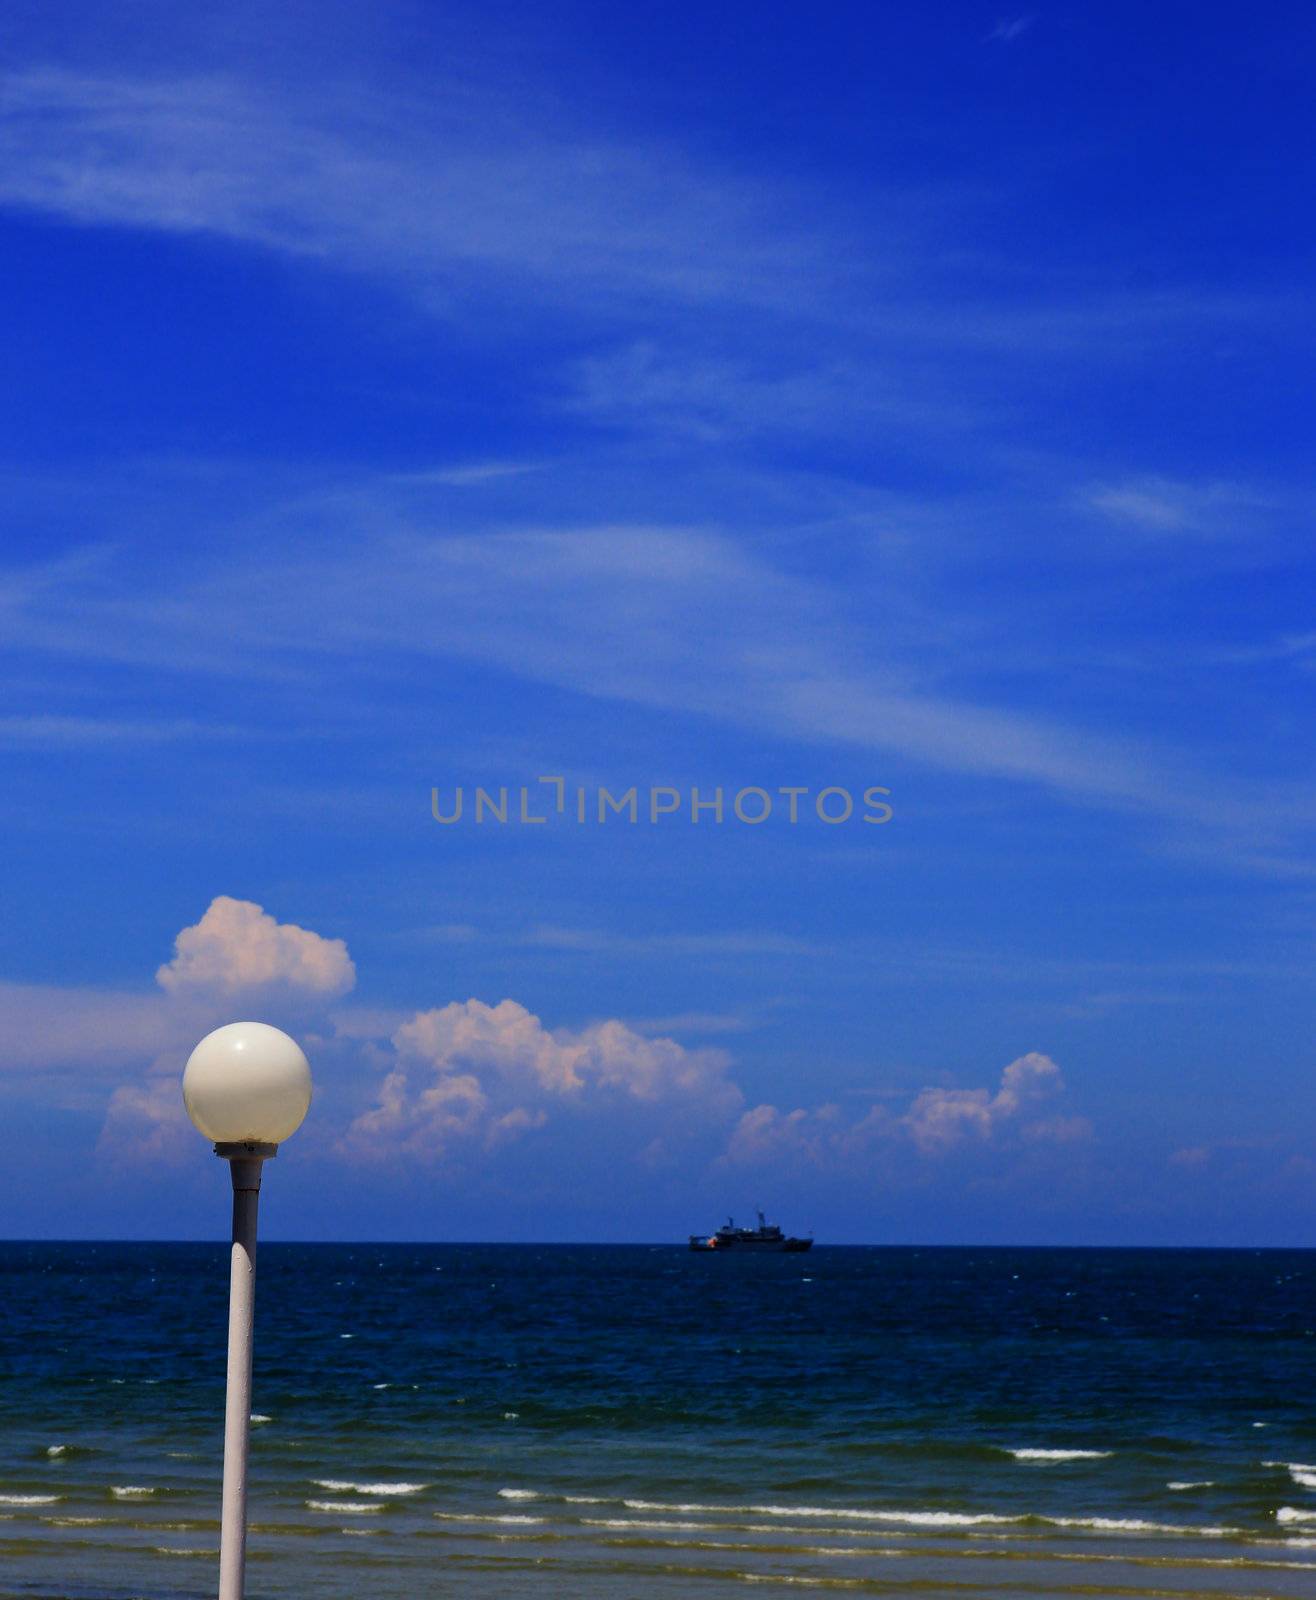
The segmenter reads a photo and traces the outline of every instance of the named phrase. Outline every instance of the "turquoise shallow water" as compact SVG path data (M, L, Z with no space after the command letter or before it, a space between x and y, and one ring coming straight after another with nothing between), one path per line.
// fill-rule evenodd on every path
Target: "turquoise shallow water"
M806 1256L716 1257L673 1247L263 1246L259 1263L249 1596L716 1597L745 1589L883 1594L1315 1596L1316 1576L1316 1253L818 1248ZM0 1595L152 1600L213 1594L223 1394L227 1248L189 1245L0 1245Z

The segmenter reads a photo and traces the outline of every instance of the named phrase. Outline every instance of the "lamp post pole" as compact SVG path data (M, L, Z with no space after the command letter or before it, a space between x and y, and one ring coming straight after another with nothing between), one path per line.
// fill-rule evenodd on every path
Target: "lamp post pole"
M217 1029L200 1042L190 1056L182 1080L187 1112L200 1132L213 1141L215 1154L229 1163L233 1194L224 1455L218 1600L244 1599L258 1203L263 1165L277 1154L277 1146L301 1125L311 1102L311 1077L307 1060L294 1039L267 1024L243 1021Z
M259 1196L263 1163L277 1153L277 1146L267 1144L217 1142L214 1153L229 1162L233 1195L223 1488L222 1497L219 1600L243 1600L247 1519L246 1515L254 1332L255 1272Z

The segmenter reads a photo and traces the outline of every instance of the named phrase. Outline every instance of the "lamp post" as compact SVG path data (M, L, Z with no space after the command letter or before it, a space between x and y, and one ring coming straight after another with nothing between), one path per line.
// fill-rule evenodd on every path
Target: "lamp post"
M257 1212L263 1163L277 1154L277 1146L300 1127L311 1100L311 1074L305 1055L291 1036L260 1022L236 1022L209 1033L193 1050L183 1074L183 1096L191 1121L214 1145L215 1153L230 1163L233 1205L219 1600L244 1600L247 1475L250 1425Z

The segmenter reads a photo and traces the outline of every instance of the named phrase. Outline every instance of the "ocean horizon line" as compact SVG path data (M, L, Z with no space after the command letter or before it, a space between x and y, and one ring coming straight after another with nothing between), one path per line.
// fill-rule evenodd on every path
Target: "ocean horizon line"
M1177 1253L1298 1254L1316 1253L1316 1244L1239 1243L1139 1243L1087 1241L940 1241L934 1242L829 1240L814 1242L814 1250L990 1252L1100 1251L1127 1254ZM511 1239L469 1238L391 1239L367 1237L333 1239L275 1238L261 1239L260 1249L293 1245L305 1248L378 1248L393 1249L455 1247L524 1249L542 1248L667 1250L689 1251L686 1238L632 1239ZM213 1245L227 1249L230 1242L218 1234L186 1237L132 1236L0 1236L0 1246L21 1245L57 1246L120 1245Z

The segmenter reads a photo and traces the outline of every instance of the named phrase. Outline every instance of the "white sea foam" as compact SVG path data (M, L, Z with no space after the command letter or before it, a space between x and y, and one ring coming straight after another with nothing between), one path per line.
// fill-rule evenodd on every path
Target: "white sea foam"
M708 1526L704 1523L673 1520L625 1518L582 1518L583 1526L613 1529L675 1530L680 1531L706 1531Z
M272 1417L266 1414L252 1413L249 1420L253 1425L268 1424L273 1420Z
M549 1498L572 1504L621 1504L627 1511L660 1513L669 1516L706 1516L735 1517L749 1514L775 1519L823 1520L931 1529L981 1528L985 1537L1011 1537L1010 1533L986 1533L987 1528L1005 1528L1026 1524L1113 1534L1156 1534L1185 1538L1243 1537L1246 1531L1237 1527L1156 1522L1147 1519L1094 1516L1050 1516L1039 1513L974 1513L957 1511L878 1509L828 1506L655 1501L636 1498L612 1500L605 1497L561 1495L546 1496L535 1490L505 1489L498 1492L505 1498L522 1500ZM664 1524L633 1519L584 1520L590 1526L658 1527ZM1172 1483L1170 1488L1211 1488L1209 1481ZM1280 1520L1316 1520L1316 1513L1293 1512ZM767 1523L754 1531L774 1532L781 1523ZM698 1528L709 1524L668 1524L672 1527ZM500 1520L496 1518L464 1518L453 1515L449 1520Z
M333 1492L385 1497L417 1494L429 1487L429 1483L393 1482L376 1482L370 1483L345 1480L318 1480L311 1480L320 1488Z
M0 1504L14 1506L39 1505L53 1504L61 1501L64 1497L57 1494L18 1494L0 1493Z
M1276 1513L1276 1520L1281 1523L1310 1522L1316 1522L1316 1511L1306 1510L1285 1506L1278 1509Z
M49 1457L56 1458L66 1453L69 1447L63 1444L52 1445L47 1447L45 1453Z
M1316 1490L1316 1465L1300 1462L1289 1462L1274 1460L1267 1460L1262 1463L1263 1467L1287 1470L1296 1485L1306 1489Z
M156 1492L153 1487L136 1485L111 1486L111 1493L117 1499L144 1499L153 1496Z
M864 1587L864 1580L857 1578L841 1578L835 1577L817 1578L810 1576L790 1576L779 1574L736 1572L735 1577L746 1583L771 1583L775 1585L835 1590L852 1590Z
M1162 1533L1171 1535L1215 1538L1241 1534L1246 1530L1218 1525L1193 1526L1159 1523L1136 1518L1084 1517L1058 1517L1038 1517L1041 1522L1054 1526L1078 1528L1104 1532Z
M384 1511L384 1505L379 1502L306 1500L307 1508L313 1511L336 1514L358 1514Z
M1026 1447L1009 1449L1009 1453L1020 1462L1055 1463L1079 1460L1102 1459L1110 1457L1114 1452L1107 1450Z
M431 1515L437 1520L464 1522L521 1525L539 1525L547 1521L544 1517L519 1514L490 1514L443 1512L435 1512Z
M1016 1523L1027 1520L1027 1515L977 1514L940 1511L906 1511L804 1506L783 1506L759 1504L719 1505L704 1503L665 1503L626 1498L621 1503L629 1510L710 1514L745 1513L774 1517L830 1518L916 1525L953 1527Z
M959 1528L1015 1525L1023 1523L1115 1533L1156 1533L1184 1537L1210 1537L1241 1536L1245 1530L1226 1526L1159 1523L1137 1518L1047 1516L1039 1513L973 1513L949 1511L878 1509L756 1504L722 1505L698 1502L659 1502L626 1498L620 1503L629 1510L689 1514L735 1515L747 1513L767 1517L872 1522L924 1528ZM1316 1511L1299 1515L1316 1520Z
M1214 1480L1191 1481L1179 1480L1173 1480L1166 1483L1167 1489L1178 1492L1208 1488L1214 1486Z

